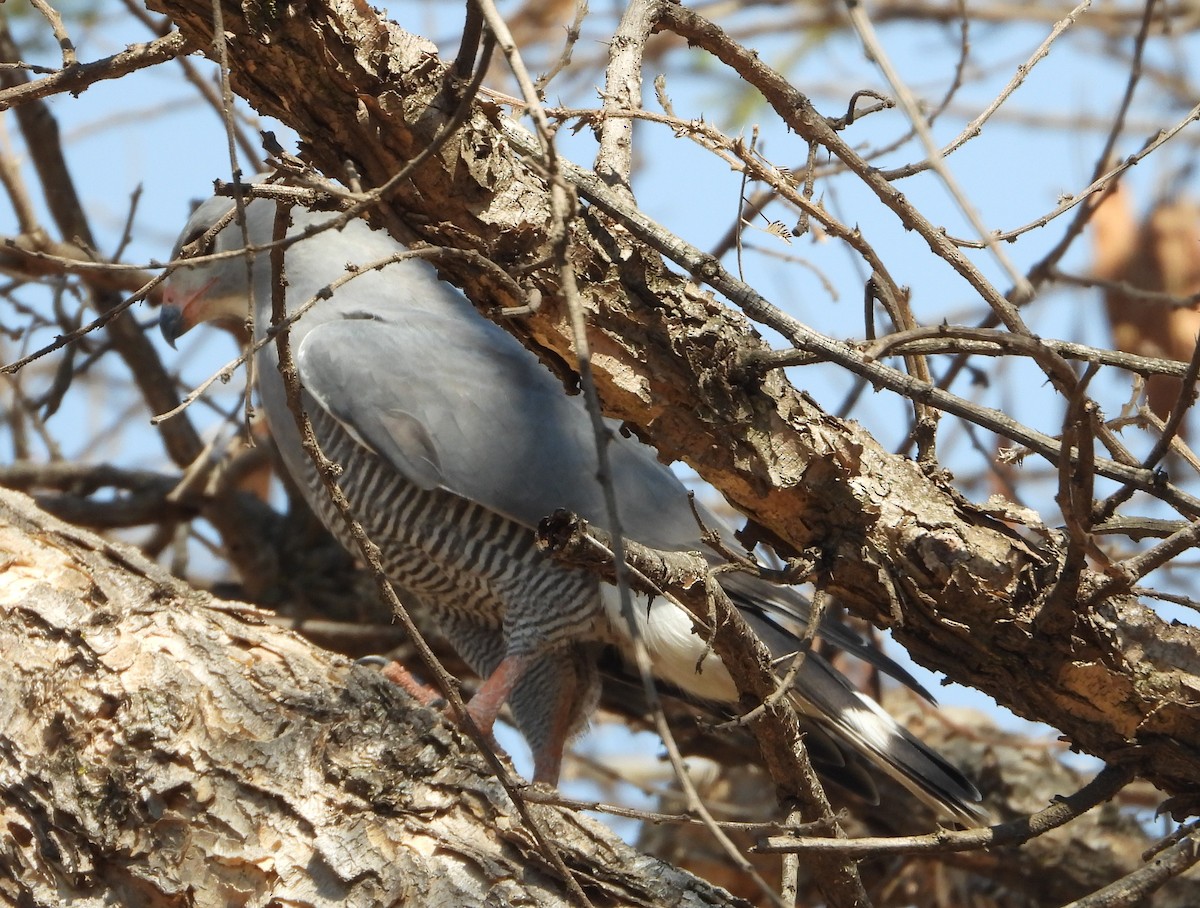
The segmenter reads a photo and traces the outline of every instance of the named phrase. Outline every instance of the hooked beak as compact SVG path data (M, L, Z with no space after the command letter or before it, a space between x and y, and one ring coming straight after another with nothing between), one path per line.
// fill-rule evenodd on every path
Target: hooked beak
M188 327L185 323L183 307L173 304L164 303L160 312L159 328L163 337L173 350L176 346L177 338L187 331Z
M206 316L211 316L211 306L207 295L217 281L215 277L188 295L168 281L165 287L161 309L159 326L163 337L171 347L175 348L177 339L191 329L195 324L207 320Z

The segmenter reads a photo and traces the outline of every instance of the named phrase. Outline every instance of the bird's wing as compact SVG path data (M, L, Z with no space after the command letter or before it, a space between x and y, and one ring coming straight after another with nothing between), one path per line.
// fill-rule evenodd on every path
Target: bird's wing
M440 487L531 527L558 508L571 510L604 528L608 524L599 483L593 433L580 398L565 395L561 386L515 339L482 318L416 307L398 312L348 312L349 317L321 323L304 334L295 355L304 390L358 439L411 481L425 488ZM618 435L610 447L622 520L629 535L649 545L676 549L702 547L683 484L642 445Z
M776 659L786 659L797 651L799 636L809 624L810 610L808 599L794 589L769 583L750 574L729 573L722 575L721 583L757 635L766 645ZM912 690L930 703L937 705L934 696L916 677L877 646L865 640L840 621L828 620L821 624L820 635L826 642L875 667Z

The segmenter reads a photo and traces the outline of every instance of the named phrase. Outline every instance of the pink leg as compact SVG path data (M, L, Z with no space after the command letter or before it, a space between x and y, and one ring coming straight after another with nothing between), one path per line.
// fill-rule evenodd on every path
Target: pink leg
M505 658L483 682L467 705L467 712L479 730L490 737L497 717L511 694L513 687L522 675L528 663L528 657L509 656ZM384 676L402 688L424 706L444 703L444 698L440 691L419 681L398 661L393 661L381 671Z
M549 738L534 753L534 771L533 782L556 787L559 779L563 755L569 730L569 721L571 717L571 703L569 693L574 693L575 685L570 684L554 705L554 715Z
M467 711L479 730L490 738L498 713L509 698L513 689L528 667L531 660L529 656L506 656L483 683L467 706ZM570 700L573 684L560 693L554 708L555 716L549 740L534 751L534 782L555 786L558 780L570 713Z
M505 657L485 680L467 705L467 713L479 730L490 737L498 714L508 700L516 683L524 672L529 662L529 656L509 656Z
M558 677L558 686L553 692L553 697L545 706L550 718L548 735L533 751L534 767L533 782L555 787L559 779L564 748L570 731L579 691L578 677L574 671L564 671ZM490 734L496 716L533 660L527 656L507 656L485 681L468 705L468 712L480 730Z

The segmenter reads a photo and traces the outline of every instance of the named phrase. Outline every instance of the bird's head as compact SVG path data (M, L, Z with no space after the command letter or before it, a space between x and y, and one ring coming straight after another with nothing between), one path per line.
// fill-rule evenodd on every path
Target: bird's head
M250 304L247 269L241 259L232 256L213 261L181 264L164 283L160 316L160 330L165 340L174 348L177 339L198 324L206 322L222 323L238 332L245 322ZM172 260L188 254L201 256L240 249L243 245L241 228L227 217L233 206L229 199L213 198L198 207L185 226L172 253ZM201 243L212 228L223 219L228 221L227 225L207 241Z

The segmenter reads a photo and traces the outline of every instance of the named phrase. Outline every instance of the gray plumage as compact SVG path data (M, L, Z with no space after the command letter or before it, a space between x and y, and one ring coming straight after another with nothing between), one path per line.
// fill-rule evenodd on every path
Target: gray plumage
M614 590L584 572L559 565L534 549L533 530L543 517L562 507L607 527L591 428L579 396L572 397L514 338L481 316L425 262L411 259L360 275L306 313L291 328L290 340L310 416L323 451L344 468L339 482L381 554L394 585L425 600L451 643L485 680L471 713L487 730L505 700L535 753L536 778L555 781L564 739L581 727L599 697L598 653L607 645L631 651ZM979 819L978 792L959 772L901 727L814 652L807 655L795 684L794 701L810 729L810 743L868 800L875 794L862 760L893 777L945 816L966 821ZM621 519L629 538L664 550L704 549L685 488L646 446L616 433L610 448ZM660 597L635 610L658 677L696 699L723 704L737 699L732 680L679 607ZM342 275L348 263L367 264L401 250L391 238L359 221L294 244L285 256L289 312ZM246 268L241 258L177 270L168 285L162 331L170 341L201 321L244 319L247 305ZM353 545L304 451L277 372L273 342L256 354L259 391L267 420L286 466L323 522L353 551ZM772 651L783 656L795 648L794 631L807 622L807 605L801 595L746 575L726 575L722 582ZM257 337L270 326L272 276L265 252L254 260L252 293ZM836 645L873 662L919 690L917 683L886 657L834 624L820 633ZM269 243L276 206L260 199L247 205L248 236L255 246ZM181 246L218 220L232 203L214 198L198 208L183 231ZM241 248L241 230L231 224L215 240L216 251ZM291 234L332 217L295 208ZM723 526L713 514L703 513L708 526Z

